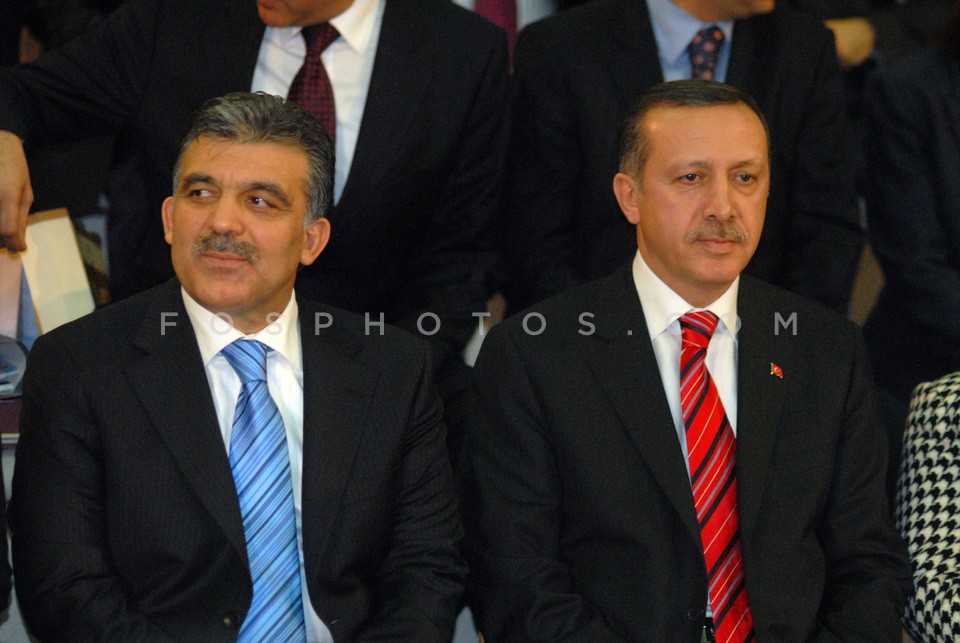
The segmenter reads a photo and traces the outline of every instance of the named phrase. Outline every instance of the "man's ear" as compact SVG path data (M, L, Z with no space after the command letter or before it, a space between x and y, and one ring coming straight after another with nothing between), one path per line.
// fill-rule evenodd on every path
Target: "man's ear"
M618 203L624 215L631 224L637 225L640 219L639 210L639 202L640 198L639 187L636 181L632 177L622 172L618 172L613 179L613 189Z
M331 230L331 225L329 221L326 217L320 217L305 228L305 241L301 256L300 263L303 265L311 265L323 250L329 241Z
M162 204L161 213L164 231L164 237L167 243L172 245L173 225L173 197L167 197Z

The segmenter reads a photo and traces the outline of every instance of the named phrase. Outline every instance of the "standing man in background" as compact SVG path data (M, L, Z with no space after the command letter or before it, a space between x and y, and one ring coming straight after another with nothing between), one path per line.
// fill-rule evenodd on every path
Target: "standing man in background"
M728 82L755 97L770 126L773 178L765 234L746 272L845 313L862 242L853 193L853 173L840 75L831 35L818 21L772 1L720 2L713 0L594 0L527 27L519 37L515 56L516 94L508 172L506 252L508 279L504 294L515 311L584 281L605 275L632 255L633 236L608 187L617 169L617 133L630 105L647 89L661 81L700 77Z

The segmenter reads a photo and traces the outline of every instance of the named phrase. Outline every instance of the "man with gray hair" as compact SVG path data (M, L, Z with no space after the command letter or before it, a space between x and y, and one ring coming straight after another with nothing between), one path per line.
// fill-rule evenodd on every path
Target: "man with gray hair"
M167 640L322 641L362 639L440 641L450 638L465 571L456 549L461 530L426 344L396 329L368 332L363 318L301 298L293 290L298 267L313 263L330 237L333 148L321 125L298 105L264 94L235 93L208 102L195 116L177 159L173 195L162 204L162 219L177 278L48 333L37 341L28 360L11 514L18 598L28 627L41 640Z

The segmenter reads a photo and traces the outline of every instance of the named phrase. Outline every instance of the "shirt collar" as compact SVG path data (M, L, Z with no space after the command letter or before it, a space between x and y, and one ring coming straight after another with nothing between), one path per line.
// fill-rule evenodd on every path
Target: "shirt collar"
M681 316L693 310L709 310L720 318L718 329L723 328L736 339L737 319L737 300L739 284L739 275L728 289L715 301L703 309L699 309L687 302L662 281L648 266L639 251L635 255L632 267L632 273L636 289L641 301L651 341L673 325Z
M385 0L354 0L350 7L342 13L329 21L331 25L335 27L344 41L357 52L363 54L371 45L373 32L378 16L382 15L382 8ZM264 38L282 48L287 50L296 51L298 47L302 56L305 44L300 36L303 27L275 27L267 26Z
M220 317L206 309L190 296L181 285L181 292L185 307L196 336L204 366L208 365L212 359L216 357L225 346L240 338L258 340L282 356L295 368L297 373L302 373L302 360L297 302L293 292L287 305L275 321L256 333L244 335Z
M356 52L361 53L365 52L371 44L371 38L377 17L380 13L385 0L354 0L349 8L341 14L330 20L330 24L335 27L342 37Z
M646 0L653 30L660 54L664 60L675 65L686 53L686 49L698 31L716 24L724 34L725 42L731 42L734 20L727 20L711 22L702 21L689 14L679 7L671 0Z

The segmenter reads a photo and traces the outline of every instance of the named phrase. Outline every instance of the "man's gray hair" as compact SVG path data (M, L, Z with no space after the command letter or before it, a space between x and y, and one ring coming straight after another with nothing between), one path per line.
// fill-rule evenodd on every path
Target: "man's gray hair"
M188 131L181 144L173 175L173 193L176 194L180 183L183 159L187 148L200 137L204 136L223 141L241 143L275 143L300 149L307 155L309 168L305 188L308 199L308 207L304 223L305 227L328 213L332 205L334 162L334 149L329 137L318 121L301 107L280 97L260 92L233 92L206 102L193 117Z
M767 139L769 156L769 131L766 121L753 98L748 94L732 86L708 80L693 79L663 82L648 89L632 106L623 124L619 139L619 157L620 171L634 177L639 177L650 154L650 141L647 135L645 119L650 112L659 107L703 107L744 104L755 113L763 126Z

